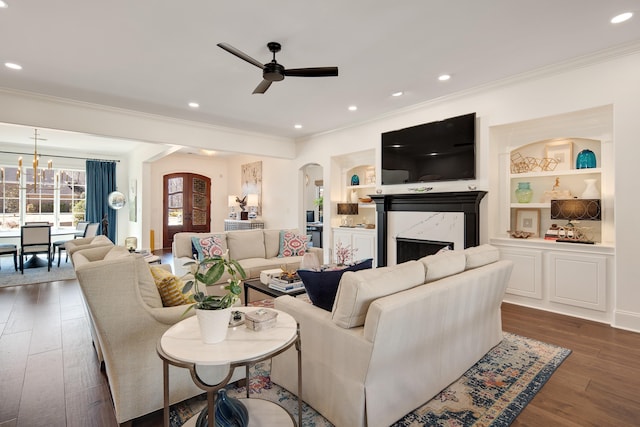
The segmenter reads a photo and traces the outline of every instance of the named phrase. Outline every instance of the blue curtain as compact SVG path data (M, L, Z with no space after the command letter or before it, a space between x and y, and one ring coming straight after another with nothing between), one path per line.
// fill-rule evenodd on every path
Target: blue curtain
M96 222L104 224L104 220L108 221L107 234L110 240L115 243L116 225L116 211L110 208L108 204L108 195L112 192L116 190L116 162L106 161L86 160L86 220L90 222ZM105 234L101 225L99 233Z

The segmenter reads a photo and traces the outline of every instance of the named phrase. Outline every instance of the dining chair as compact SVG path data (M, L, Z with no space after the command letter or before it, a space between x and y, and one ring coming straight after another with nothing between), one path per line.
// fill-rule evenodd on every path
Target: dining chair
M30 255L33 257L27 263L32 262L35 264L37 261L37 254L46 254L48 271L50 271L52 263L51 259L51 227L48 225L26 225L21 227L20 261L20 268L21 274L24 274L24 268L25 266L24 257Z
M84 237L85 230L87 226L90 222L88 221L79 221L76 226L76 230L74 234L74 239L76 238L80 238Z
M14 244L0 244L0 256L9 255L13 255L14 267L16 271L18 270L17 263L17 246Z
M78 231L77 231L80 227L80 221L78 224L76 232L74 234L74 238L95 237L100 223L93 223L81 221L85 224L82 224L82 234L78 235ZM69 257L65 246L66 242L71 239L66 240L61 240L53 242L52 247L52 260L57 251L58 257L57 266L60 267L61 257L61 252L64 251L66 252L66 257L65 262L68 262Z

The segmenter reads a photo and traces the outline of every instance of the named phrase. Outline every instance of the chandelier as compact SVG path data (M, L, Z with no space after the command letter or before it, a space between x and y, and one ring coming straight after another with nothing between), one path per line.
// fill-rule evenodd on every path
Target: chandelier
M40 156L38 152L38 141L46 141L46 139L39 137L37 129L34 129L34 137L31 138L34 139L34 151L32 163L33 171L33 183L35 188L40 183L44 182L46 170L52 170L52 160L49 160L47 164L47 168L43 168L39 169ZM21 155L18 160L18 167L16 177L19 181L23 173L23 159Z

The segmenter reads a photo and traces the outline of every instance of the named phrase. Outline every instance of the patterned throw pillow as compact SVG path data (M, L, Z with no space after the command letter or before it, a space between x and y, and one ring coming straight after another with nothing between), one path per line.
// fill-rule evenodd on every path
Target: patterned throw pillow
M225 251L223 242L221 236L214 235L206 238L192 237L192 243L197 251L199 260L215 256L222 256Z
M304 256L307 245L307 235L299 235L294 232L288 231L280 231L280 244L278 257Z
M181 279L162 267L154 266L150 266L151 273L153 277L164 307L169 307L190 304L189 295L182 294L182 289L184 285Z

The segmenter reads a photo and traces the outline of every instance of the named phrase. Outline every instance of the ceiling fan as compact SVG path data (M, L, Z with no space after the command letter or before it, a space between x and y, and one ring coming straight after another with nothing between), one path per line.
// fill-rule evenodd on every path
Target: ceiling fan
M271 62L263 64L241 51L226 43L219 43L218 46L230 53L250 63L263 70L263 81L254 89L253 94L264 94L274 81L282 81L286 76L297 77L323 77L338 76L338 67L315 67L307 68L287 69L276 61L275 56L281 49L281 44L277 42L270 42L266 45L273 54L273 58Z

